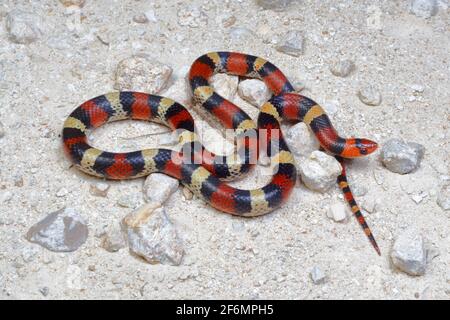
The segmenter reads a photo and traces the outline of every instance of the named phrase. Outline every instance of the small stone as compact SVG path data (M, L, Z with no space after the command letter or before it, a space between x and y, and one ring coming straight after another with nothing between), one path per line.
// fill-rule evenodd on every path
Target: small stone
M287 130L285 138L288 145L291 151L297 156L308 157L311 153L319 148L320 144L306 124L302 122L299 122Z
M393 138L387 141L383 146L380 154L380 158L384 166L389 170L396 173L404 174L409 173L415 170L419 167L424 154L425 150L424 146L416 143L402 141L402 140Z
M190 5L180 9L177 13L178 19L178 24L181 26L187 26L193 28L203 27L207 25L208 21L208 17L198 6L194 5Z
M59 252L69 252L77 250L86 240L88 235L88 230L86 222L74 208L65 208L49 214L49 215L30 228L26 235L26 239L33 243L36 243L52 251Z
M220 73L215 75L211 79L211 85L214 89L220 95L224 98L231 101L233 100L236 94L238 86L239 77Z
M76 6L81 8L82 7L83 7L86 1L84 0L59 0L60 2L61 3L66 7Z
M49 293L49 288L47 287L43 287L39 289L39 291L45 298Z
M155 11L152 9L150 9L144 12L145 15L148 20L148 21L153 22L157 22L158 20L156 16Z
M372 106L377 106L381 104L381 100L382 100L380 92L374 87L371 85L369 85L362 88L358 91L358 96L359 98L364 104Z
M376 212L377 208L377 207L379 204L379 202L374 198L367 198L366 200L365 198L362 204L362 207L366 212L371 213L372 213Z
M247 79L249 80L244 80L239 83L238 88L238 92L241 97L248 102L256 107L260 107L267 101L268 101L271 96L271 92L264 83L263 81L256 79Z
M314 266L311 271L310 274L312 280L314 284L319 284L324 283L326 279L326 275L324 273L319 267L315 266Z
M299 79L294 79L291 83L294 88L295 92L299 92L298 93L304 90L306 86L304 82L305 81L303 81Z
M417 204L418 204L423 200L423 196L421 194L417 194L415 195L414 195L411 197L413 201Z
M145 14L143 13L138 14L133 16L133 20L134 22L144 24L149 22L149 20Z
M432 16L436 15L438 11L437 1L435 0L412 0L410 4L410 12L419 17L425 18L429 18Z
M276 47L276 50L283 53L296 57L300 56L303 52L304 48L304 37L302 32L301 31L291 30L285 35L283 41L282 39L283 44Z
M439 192L437 199L437 204L444 210L450 210L450 185L446 185L448 186L444 186Z
M331 204L327 211L327 216L337 222L343 222L347 220L348 213L348 209L346 205L344 203L340 202L336 202L336 203Z
M57 191L56 196L59 197L64 197L68 194L68 190L67 189L63 187L64 188L61 188Z
M353 61L347 59L345 60L338 60L331 63L330 68L331 73L336 76L343 77L347 77L355 68Z
M102 182L97 182L99 183L91 184L89 190L91 195L101 197L106 197L110 186L109 184Z
M123 91L127 90L138 91L154 94L158 93L165 88L172 73L172 68L157 61L151 60L143 56L133 56L119 62L115 74L115 81L114 88L117 90Z
M179 184L178 180L167 175L160 173L151 173L146 179L144 183L143 189L145 200L150 203L157 203L161 205L178 189Z
M232 27L230 26L234 25L237 20L235 16L228 14L221 17L220 16L220 21L223 27L227 28L228 27Z
M277 11L282 11L288 8L289 5L294 2L298 2L298 0L258 0L256 1L258 5L265 9Z
M8 36L13 42L21 44L27 44L35 41L42 36L41 18L37 15L33 13L22 11L18 9L15 9L8 13L6 20L6 28L8 32Z
M7 191L0 192L0 203L6 203L10 201L13 197L13 193L11 191L5 190Z
M337 178L341 172L341 165L334 157L330 156L323 152L319 151L313 151L308 158L298 164L300 173L302 180L308 188L316 191L323 192L327 191L331 187L335 185Z
M104 236L101 243L101 247L110 252L116 252L125 247L126 247L126 242L123 234L119 226L113 225L109 227Z
M127 215L122 221L122 228L127 234L129 248L132 253L141 257L152 264L180 265L184 254L184 250L176 230L168 218L164 209L154 204L146 204L135 211Z
M400 270L411 275L416 276L422 275L426 272L427 254L424 243L423 237L412 228L409 228L399 235L395 242L391 252L391 258L394 265Z

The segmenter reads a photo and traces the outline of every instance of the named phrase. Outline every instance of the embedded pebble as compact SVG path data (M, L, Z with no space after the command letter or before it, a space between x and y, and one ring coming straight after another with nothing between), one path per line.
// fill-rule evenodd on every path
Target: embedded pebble
M372 106L377 106L381 104L381 100L382 100L380 92L373 86L372 85L368 85L361 88L358 92L358 96L359 98L364 104Z
M211 79L211 85L217 93L226 99L232 101L236 94L238 86L239 77L220 73L215 75Z
M314 284L319 284L324 283L326 279L326 275L325 274L319 267L315 266L314 266L311 271L310 274L312 280Z
M379 204L379 200L378 202L375 198L369 197L371 198L364 199L364 200L362 203L362 207L365 211L369 213L375 213Z
M83 7L86 1L87 0L59 0L59 2L63 4L65 7L69 7L74 6Z
M419 17L425 18L429 18L437 14L438 10L437 0L412 0L410 4L410 12Z
M238 88L238 92L241 98L242 98L251 104L257 107L261 107L266 101L268 101L271 96L271 92L264 83L263 81L256 79L247 79L249 80L244 80L239 83Z
M184 249L174 226L168 218L164 209L154 204L147 204L134 211L127 215L122 221L122 229L126 232L130 251L134 254L143 258L151 264L155 264L159 263L169 265L180 265L184 254Z
M113 225L108 228L108 229L103 237L101 244L101 247L110 252L116 252L125 247L126 247L126 242L123 234L119 226Z
M284 37L281 45L276 46L276 50L283 53L296 57L300 56L303 52L304 48L304 39L303 32L295 30L290 30Z
M179 184L178 180L167 175L160 173L151 173L146 179L144 183L143 189L144 195L145 200L150 203L154 203L163 204L178 188Z
M90 194L95 196L102 197L106 197L110 186L108 183L100 182L96 182L98 183L92 184L91 183L90 188L89 190Z
M49 288L47 287L43 287L39 289L39 291L45 298L49 293Z
M278 11L282 11L288 8L289 5L294 2L299 1L297 0L257 0L256 3L260 6L265 9Z
M448 186L444 186L439 192L437 199L437 203L442 209L446 210L450 210L450 185L446 185Z
M402 141L402 140L393 138L387 141L383 146L380 154L380 158L384 166L389 170L396 173L404 174L409 173L415 170L419 167L424 154L425 150L424 146L417 143L409 142Z
M327 213L327 217L337 222L344 222L347 218L349 214L348 209L348 208L344 203L340 202L336 202L332 204L328 207Z
M177 13L178 19L178 24L181 26L187 26L193 28L203 27L207 25L208 21L208 17L198 6L194 5L190 5L180 9Z
M330 70L333 75L341 77L347 77L355 68L354 62L350 60L346 59L345 60L341 60L333 61L330 66Z
M149 22L149 20L145 14L143 13L138 14L133 16L133 20L134 22L144 24Z
M129 208L137 208L141 202L140 195L136 194L132 193L134 194L125 194L119 197L117 201L117 204L122 207Z
M139 91L154 94L158 93L167 86L168 81L172 73L172 68L157 61L151 60L144 56L137 56L137 55L120 61L115 72L115 80L114 89L124 91L124 90Z
M299 156L307 157L314 151L318 149L320 145L314 135L305 123L299 122L287 130L285 138L287 143L294 155Z
M36 243L52 251L59 252L69 252L77 250L87 239L88 233L87 223L83 217L73 208L65 208L49 214L49 215L30 228L26 235L26 239L33 243Z
M254 38L255 36L253 32L249 29L244 27L234 27L229 30L230 38L235 41L244 41L245 39Z
M423 85L417 84L413 84L412 86L411 84L411 89L415 92L420 93L424 92L425 89Z
M222 25L222 26L226 28L232 26L237 20L237 18L233 15L229 14L225 14L225 15L219 17L220 22Z
M57 191L56 196L59 197L64 197L69 193L67 189L63 187L64 188L61 188Z
M415 276L423 275L426 271L427 259L427 250L426 250L423 237L413 228L409 228L400 234L395 241L391 253L391 258L394 265L400 270L408 274Z
M316 191L323 192L327 191L330 187L334 186L337 178L341 172L341 165L334 157L330 156L323 152L319 151L313 151L310 156L298 164L301 177L302 180L308 188Z
M33 13L23 11L18 9L15 9L8 13L6 20L6 27L10 40L16 43L21 44L27 44L35 41L42 36L43 33L41 23L42 25L41 19L39 16Z

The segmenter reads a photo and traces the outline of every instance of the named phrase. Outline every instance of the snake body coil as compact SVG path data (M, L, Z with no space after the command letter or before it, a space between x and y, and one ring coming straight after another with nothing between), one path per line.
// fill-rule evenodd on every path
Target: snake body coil
M341 163L343 169L338 181L347 201L372 244L379 254L378 246L353 197L346 179L343 158L352 158L370 154L378 147L376 143L366 139L346 139L339 136L322 108L312 100L296 93L284 74L271 63L261 58L245 54L230 52L212 52L199 57L193 64L189 73L189 81L193 94L194 100L220 121L224 127L235 130L237 148L232 156L215 155L205 149L197 136L193 118L187 109L178 103L168 98L137 92L116 92L99 96L85 102L73 111L64 123L63 138L65 152L78 168L89 174L110 179L125 179L142 177L154 172L161 172L178 179L196 195L217 209L231 214L249 217L263 215L277 208L287 200L293 189L297 176L294 159L283 137L280 127L281 120L296 122L302 121L308 125L319 141L322 149L336 156ZM133 119L159 122L178 132L181 151L158 148L122 153L113 153L100 150L89 145L86 134L89 129L97 128L105 123L124 119ZM212 75L219 72L263 80L274 95L261 107L256 124L244 111L215 92L208 81ZM265 151L275 169L270 182L261 188L246 190L234 188L225 182L245 174L255 162L260 152ZM262 145L262 150L257 148Z

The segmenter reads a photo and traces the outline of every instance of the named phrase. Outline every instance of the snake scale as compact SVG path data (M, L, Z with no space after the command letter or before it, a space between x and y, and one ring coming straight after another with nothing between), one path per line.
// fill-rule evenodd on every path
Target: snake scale
M185 107L169 98L138 92L113 92L90 99L75 109L65 121L62 136L65 153L78 168L88 174L109 179L126 179L142 177L158 171L179 180L198 197L217 209L230 214L248 217L263 215L281 206L289 197L294 187L297 175L294 159L280 129L281 121L297 122L302 121L312 130L319 142L322 150L335 156L342 165L342 171L337 180L352 211L379 255L380 250L351 192L346 176L344 158L353 158L368 155L377 149L377 143L366 139L340 137L322 107L312 100L295 92L293 87L282 72L274 65L263 58L235 52L211 52L200 57L192 64L188 77L194 101L205 109L226 128L235 130L235 152L229 156L215 155L204 148L197 134L193 118ZM91 146L87 138L87 132L106 123L124 119L154 121L167 126L178 133L180 150L157 148L121 153L106 152ZM272 97L262 105L256 123L241 109L215 92L210 83L210 78L217 73L223 73L262 80L273 93ZM225 182L242 176L252 168L261 151L269 157L274 170L271 179L265 186L251 190L237 189Z

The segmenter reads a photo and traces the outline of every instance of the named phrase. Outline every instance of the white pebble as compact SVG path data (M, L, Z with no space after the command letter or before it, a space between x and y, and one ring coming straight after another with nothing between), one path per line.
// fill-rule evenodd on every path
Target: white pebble
M446 210L450 210L450 185L446 185L448 186L444 186L439 192L437 199L437 203L442 209Z
M256 79L247 79L249 80L244 80L239 83L238 88L238 92L241 97L248 102L256 107L260 107L267 101L268 101L271 96L271 92L264 83L263 81Z
M345 60L341 60L333 61L330 66L330 70L333 75L341 77L347 77L354 70L355 66L353 62L353 61L346 59Z
M110 185L106 183L102 182L97 182L99 183L91 184L89 190L92 195L100 197L106 197L107 194L110 187Z
M400 270L411 275L415 275L416 276L424 274L426 270L427 258L427 254L423 238L415 229L411 228L405 231L398 236L393 246L391 253L391 258L394 265Z
M319 148L320 144L306 124L302 122L299 122L287 130L285 138L288 145L291 151L294 155L299 156L308 157L311 153Z
M235 96L237 91L239 78L236 76L220 73L214 75L211 79L211 85L217 93L226 99L232 101Z
M335 158L320 151L313 151L310 156L298 164L300 173L302 180L308 188L316 191L323 192L327 191L331 187L335 185L337 178L341 172L341 165Z
M337 222L345 222L349 214L347 205L341 202L335 202L328 207L327 214L328 218L332 219Z
M326 279L326 275L324 273L319 267L315 266L314 266L311 271L310 274L312 280L314 284L319 284L324 283Z

